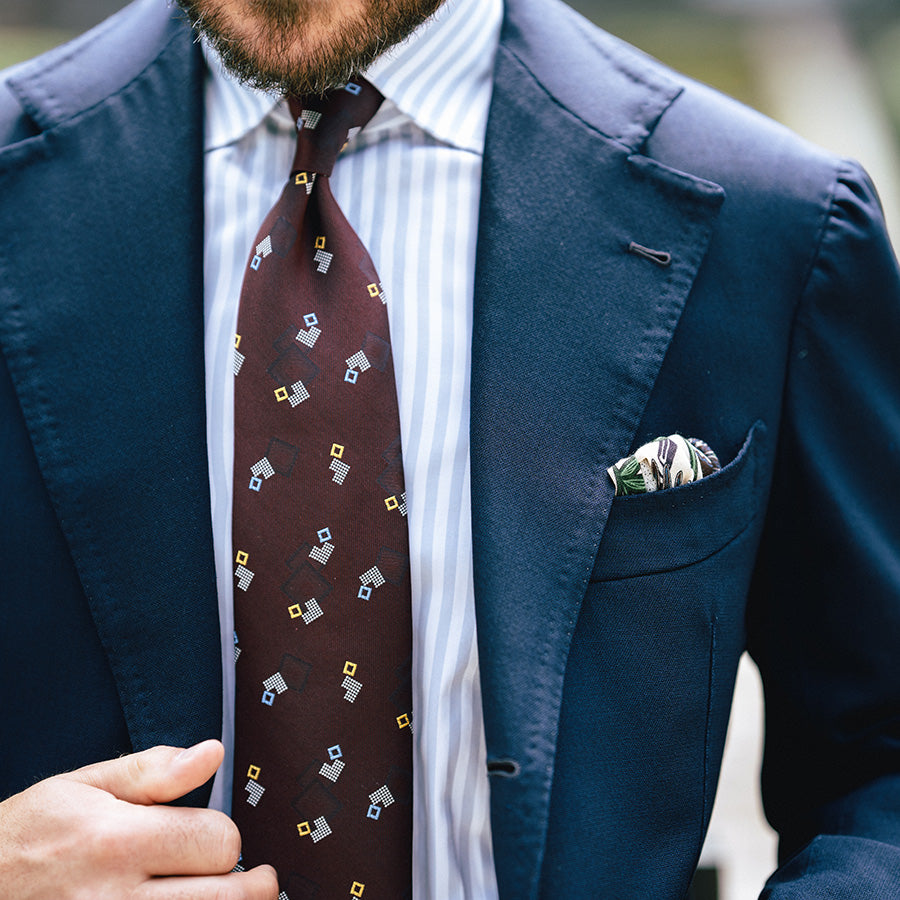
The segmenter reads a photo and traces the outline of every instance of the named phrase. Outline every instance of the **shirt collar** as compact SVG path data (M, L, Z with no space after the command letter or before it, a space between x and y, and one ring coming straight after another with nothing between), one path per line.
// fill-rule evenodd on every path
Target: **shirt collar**
M499 40L503 0L448 0L404 42L385 52L365 74L387 99L365 130L367 137L397 124L397 120L411 120L437 140L462 149L482 154L490 99L494 61ZM289 121L286 105L279 96L244 86L223 69L217 53L203 40L202 47L207 62L205 150L210 151L238 141L273 114Z

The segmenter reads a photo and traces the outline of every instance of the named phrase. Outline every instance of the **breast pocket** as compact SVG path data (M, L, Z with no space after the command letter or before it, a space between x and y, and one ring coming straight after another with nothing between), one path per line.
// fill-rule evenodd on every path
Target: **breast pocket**
M655 492L614 498L590 581L599 582L669 571L696 563L716 553L740 535L754 520L762 503L759 484L766 441L766 425L758 420L750 429L737 456L715 474L679 487Z
M738 455L715 475L668 491L615 498L584 598L569 657L557 765L579 767L580 783L589 783L595 772L609 773L602 791L593 792L585 822L617 821L624 850L635 848L633 857L620 860L626 871L647 871L648 860L666 860L676 844L687 859L698 848L709 817L724 740L737 662L743 649L745 601L759 537L765 493L767 444L765 424L757 422L749 431ZM640 812L623 820L622 809Z

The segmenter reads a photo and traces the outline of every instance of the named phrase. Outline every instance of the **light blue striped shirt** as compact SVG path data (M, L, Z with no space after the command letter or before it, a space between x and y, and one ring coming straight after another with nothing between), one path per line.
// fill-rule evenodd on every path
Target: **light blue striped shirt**
M494 898L497 894L490 839L488 790L473 599L468 436L473 281L483 147L503 0L448 0L435 17L372 66L366 76L387 98L371 123L351 141L337 163L331 181L336 200L370 252L386 291L397 382L409 514L414 642L413 667L415 727L413 876L415 898ZM243 271L260 223L279 195L290 168L296 133L285 102L240 85L222 73L212 52L207 49L205 172L205 341L209 464L223 650L226 761L215 783L212 806L230 809L234 674L233 651L231 512L233 445L232 350Z

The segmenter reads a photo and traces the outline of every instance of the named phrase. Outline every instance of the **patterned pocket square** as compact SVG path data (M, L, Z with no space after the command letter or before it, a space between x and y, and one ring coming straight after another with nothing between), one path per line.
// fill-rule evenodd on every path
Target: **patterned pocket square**
M720 469L721 465L714 451L704 441L694 438L685 438L677 434L666 437L660 437L638 448L633 455L623 458L607 470L615 486L615 496L645 493L676 487L689 482L696 481Z

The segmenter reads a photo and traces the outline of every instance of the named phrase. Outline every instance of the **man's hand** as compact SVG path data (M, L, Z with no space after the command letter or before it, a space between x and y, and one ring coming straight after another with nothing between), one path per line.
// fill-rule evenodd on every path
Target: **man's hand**
M265 865L244 873L232 873L240 852L240 834L228 816L214 810L160 806L207 782L221 763L224 750L218 741L206 741L187 750L162 746L46 779L0 804L0 900L170 900L275 900L279 892L274 870Z

